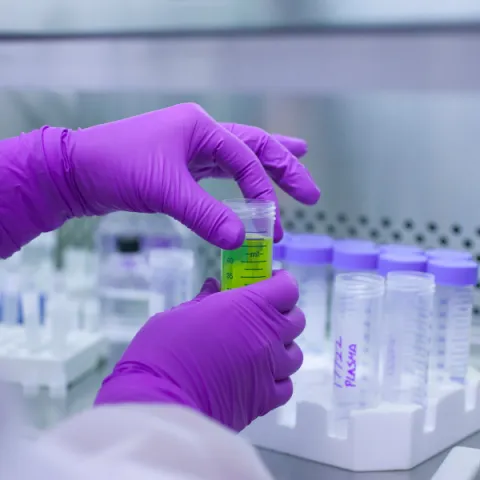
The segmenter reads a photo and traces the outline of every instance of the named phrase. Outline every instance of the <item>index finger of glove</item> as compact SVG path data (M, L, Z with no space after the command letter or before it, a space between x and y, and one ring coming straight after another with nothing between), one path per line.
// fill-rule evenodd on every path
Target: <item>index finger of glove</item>
M278 200L271 180L264 167L253 151L242 141L208 116L206 116L204 122L208 123L208 137L202 144L202 149L203 153L207 153L214 158L218 165L234 179L240 188L245 198L268 200L274 202L277 212L279 211L278 204ZM274 234L274 238L277 242L283 237L283 231L278 213L275 219Z

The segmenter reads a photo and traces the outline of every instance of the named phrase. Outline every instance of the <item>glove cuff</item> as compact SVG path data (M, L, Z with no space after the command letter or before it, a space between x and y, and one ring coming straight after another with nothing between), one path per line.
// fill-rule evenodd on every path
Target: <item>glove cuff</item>
M64 148L65 137L68 137L68 130L45 127L26 134L0 141L0 169L2 181L0 188L0 208L2 215L0 226L0 257L6 258L41 233L56 229L68 219L82 214L82 210L74 200L65 171Z

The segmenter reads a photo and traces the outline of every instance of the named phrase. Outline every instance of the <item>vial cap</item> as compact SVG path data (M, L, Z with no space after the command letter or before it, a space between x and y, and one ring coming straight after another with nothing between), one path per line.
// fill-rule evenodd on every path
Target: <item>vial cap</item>
M340 244L335 246L333 253L333 266L338 269L344 270L361 271L372 271L377 269L379 253L378 248L369 246L349 244Z
M437 259L435 258L441 259L443 258L455 260L472 260L472 254L466 251L450 249L431 249L426 252L427 257L433 259Z
M384 253L379 255L378 266L378 273L384 276L388 274L389 272L398 271L426 272L427 266L427 259L425 256L416 254L406 254Z
M333 240L330 236L309 234L291 236L286 244L285 251L285 262L303 264L328 264L332 262L333 244Z
M274 244L273 249L273 260L278 261L282 261L285 259L286 249L287 244L292 237L292 235L286 232L285 232L283 237L281 241Z
M340 246L350 246L357 247L355 246L362 247L369 247L374 248L376 244L372 241L364 239L350 238L345 238L343 239L339 239L335 241L335 247Z
M435 280L437 284L460 286L465 286L474 285L477 283L478 271L478 265L473 260L458 260L441 258L443 259L432 259L428 261L427 271L435 276Z
M394 244L385 244L379 246L380 253L408 254L409 255L414 254L421 255L425 252L420 248L412 245Z

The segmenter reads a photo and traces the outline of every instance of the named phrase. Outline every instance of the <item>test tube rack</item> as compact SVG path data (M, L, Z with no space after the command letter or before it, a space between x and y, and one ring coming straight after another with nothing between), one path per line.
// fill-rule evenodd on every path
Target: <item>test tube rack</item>
M443 388L441 392L430 400L428 408L412 405L397 405L382 403L378 408L353 412L349 420L347 439L329 436L329 420L332 410L330 397L331 371L329 358L306 358L302 368L294 377L296 393L288 404L256 420L242 433L256 446L357 472L374 471L409 470L466 437L480 430L480 372L470 367L466 386L454 385Z
M43 333L38 350L32 351L27 347L26 335L24 326L0 326L0 375L5 381L21 385L26 395L36 395L41 388L47 388L51 397L62 398L66 396L68 386L83 375L97 366L100 360L106 356L107 346L103 336L98 332L83 330L73 330L67 338L65 352L61 354L52 351L48 346L47 332Z

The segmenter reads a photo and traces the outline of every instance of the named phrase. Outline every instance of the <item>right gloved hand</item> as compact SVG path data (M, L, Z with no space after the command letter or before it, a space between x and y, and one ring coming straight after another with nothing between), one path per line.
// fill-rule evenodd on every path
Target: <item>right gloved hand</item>
M110 376L106 378L96 400L96 405L126 403L173 403L187 405L237 431L241 430L256 418L287 402L292 396L293 388L290 376L300 368L303 360L302 352L293 340L305 329L305 318L301 310L295 306L298 299L298 287L292 276L284 271L279 271L270 279L251 286L219 293L217 280L208 279L197 298L172 310L153 316L138 333Z

